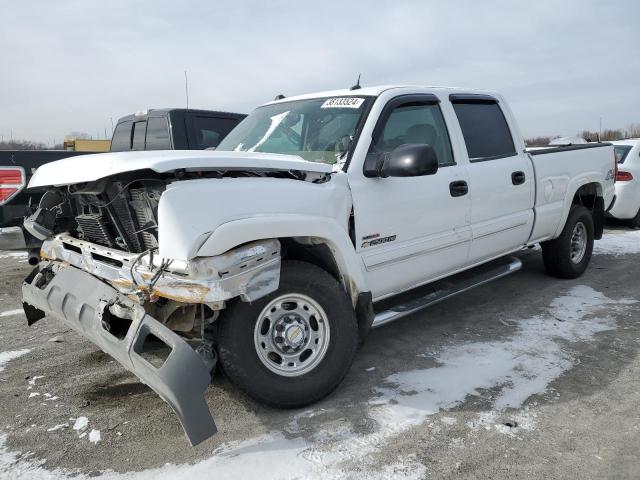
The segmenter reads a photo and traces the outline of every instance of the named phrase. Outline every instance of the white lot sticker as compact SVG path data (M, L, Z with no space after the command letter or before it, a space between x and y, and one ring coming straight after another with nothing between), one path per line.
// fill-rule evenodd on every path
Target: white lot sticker
M364 103L364 98L344 97L336 97L327 99L322 105L321 108L349 108L358 109Z

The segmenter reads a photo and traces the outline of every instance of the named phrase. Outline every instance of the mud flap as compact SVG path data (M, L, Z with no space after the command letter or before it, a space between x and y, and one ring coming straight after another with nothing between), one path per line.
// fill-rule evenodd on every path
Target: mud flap
M209 370L199 355L181 338L145 312L142 307L92 275L72 266L58 264L38 275L30 276L23 284L22 291L24 304L60 320L90 340L156 392L176 413L191 444L195 445L215 434L217 430L204 396L211 379ZM159 366L145 357L145 341L150 336L162 342L171 350Z

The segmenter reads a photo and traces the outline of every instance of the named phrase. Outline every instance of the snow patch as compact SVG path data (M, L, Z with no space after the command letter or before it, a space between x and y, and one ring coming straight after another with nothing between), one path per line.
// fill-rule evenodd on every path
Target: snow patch
M4 251L0 251L0 259L3 259L14 258L26 261L28 258L28 253L26 252L18 251L20 252Z
M4 370L6 364L10 361L18 358L30 352L30 349L23 349L19 350L13 351L0 352L0 371Z
M0 317L4 317L11 316L19 315L24 313L24 310L22 309L13 309L15 310L3 311L5 312L0 312Z
M513 336L505 340L451 345L432 357L440 364L436 367L396 373L386 378L386 385L378 389L380 397L372 401L372 416L385 428L393 430L404 429L421 424L429 415L458 406L470 395L478 396L488 389L497 390L492 397L493 409L499 413L509 408L518 408L532 395L544 393L550 383L572 367L575 361L571 354L563 348L562 342L589 341L597 333L616 328L615 320L608 315L609 311L621 309L636 300L613 300L587 286L576 286L550 304L548 314L513 321L516 330Z
M96 444L101 441L101 434L99 430L92 429L89 434L89 441L94 444Z
M445 424L448 425L454 425L457 423L457 419L453 417L445 416L441 418L440 417L440 421Z
M48 429L47 428L47 432L53 432L66 428L68 428L68 423L64 423L66 424L61 424L55 425L55 426Z
M84 416L79 416L75 421L74 426L73 424L73 429L77 431L81 431L86 429L88 425L88 418Z
M594 242L593 254L617 255L636 254L640 253L640 230L621 233L606 233L601 240Z

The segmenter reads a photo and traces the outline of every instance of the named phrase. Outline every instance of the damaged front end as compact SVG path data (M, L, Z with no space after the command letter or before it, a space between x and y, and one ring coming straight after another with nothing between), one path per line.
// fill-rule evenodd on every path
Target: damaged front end
M196 445L216 433L216 427L204 397L215 361L211 338L205 332L215 321L228 300L238 297L244 301L253 301L278 289L280 274L280 242L276 239L262 240L239 246L219 256L179 261L159 258L157 247L157 205L162 189L150 182L123 182L114 188L112 184L85 186L74 191L53 190L25 225L46 237L41 248L39 265L22 285L23 304L29 325L45 316L59 319L102 349L156 392L176 413L191 444Z

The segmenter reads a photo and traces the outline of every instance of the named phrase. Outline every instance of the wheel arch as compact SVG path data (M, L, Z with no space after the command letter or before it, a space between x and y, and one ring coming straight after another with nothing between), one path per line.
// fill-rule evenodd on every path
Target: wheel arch
M570 210L573 205L583 205L591 211L594 222L594 229L595 239L601 239L604 228L605 214L603 186L601 182L587 178L582 178L574 183L568 188L567 193L562 220L558 226L553 238L557 238L561 233L568 219Z
M335 220L321 217L313 217L294 215L281 215L277 216L245 218L222 224L205 240L198 251L196 256L209 256L218 255L244 243L261 239L278 238L281 242L283 259L302 260L322 268L339 281L350 298L358 319L359 329L362 339L369 329L373 319L372 296L365 279L360 260L357 256L347 230L339 225Z

